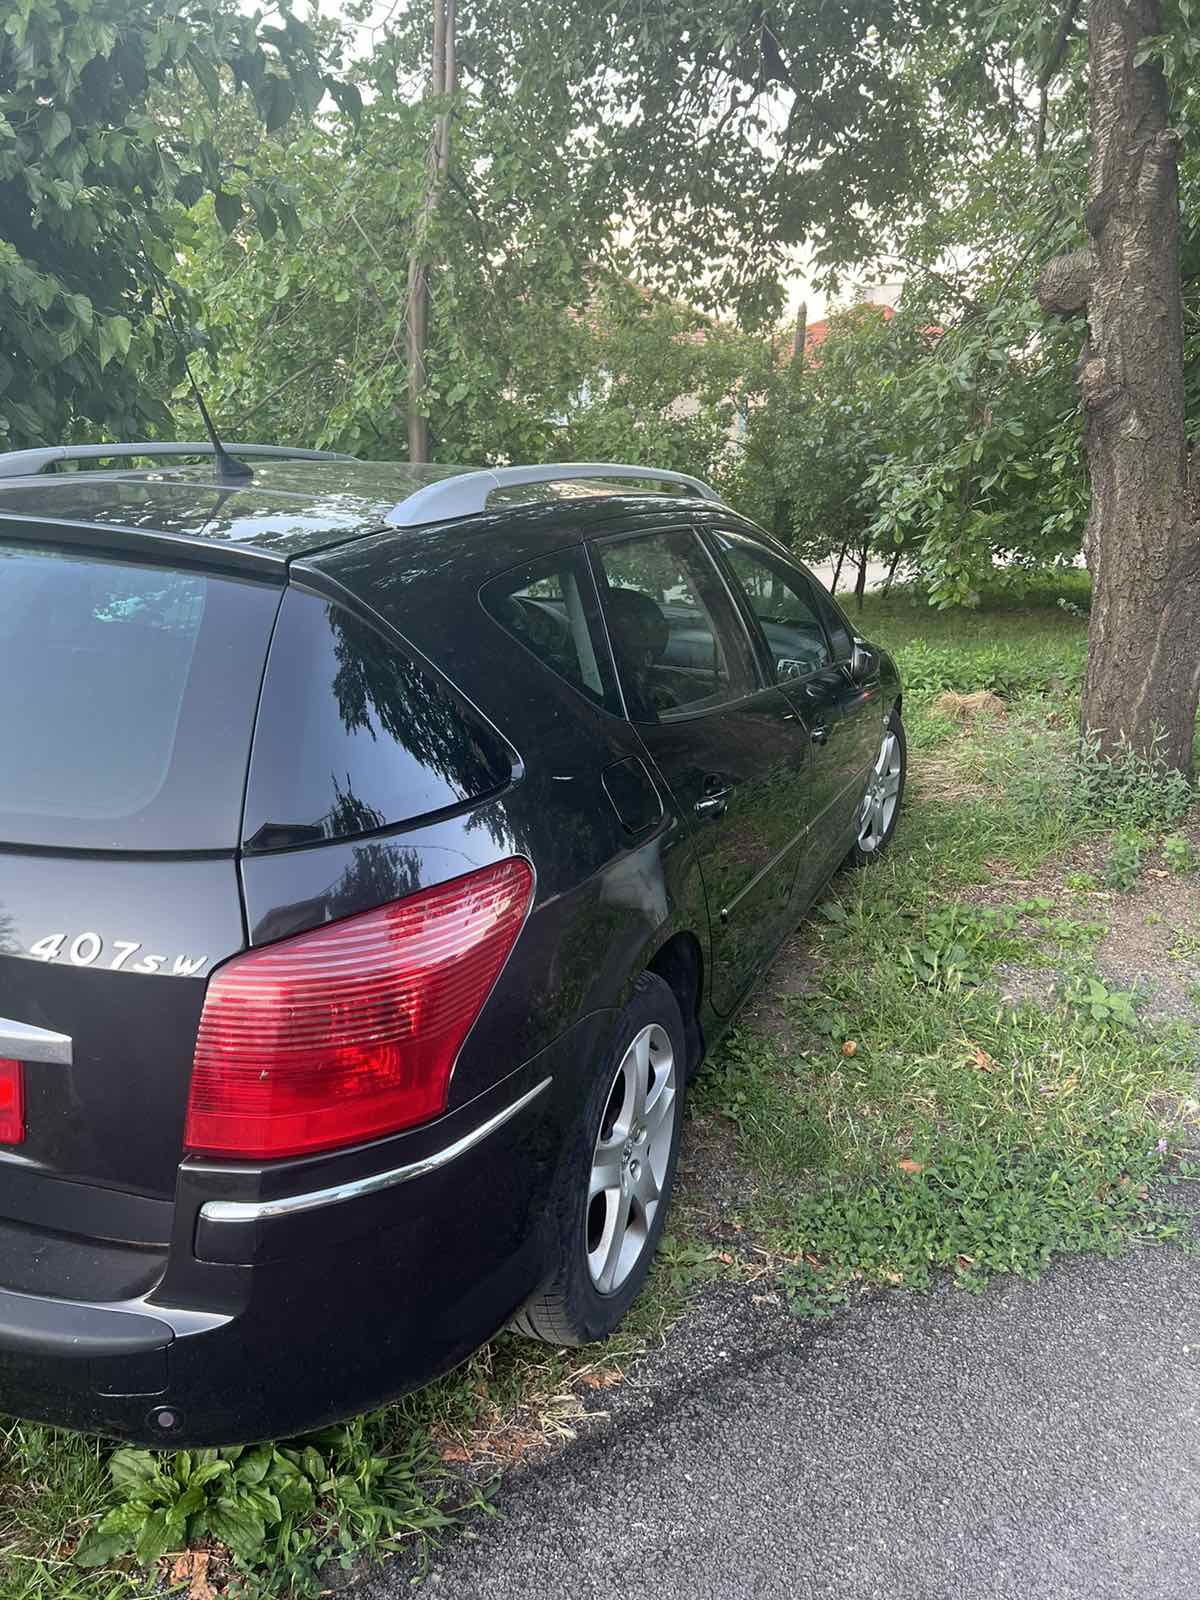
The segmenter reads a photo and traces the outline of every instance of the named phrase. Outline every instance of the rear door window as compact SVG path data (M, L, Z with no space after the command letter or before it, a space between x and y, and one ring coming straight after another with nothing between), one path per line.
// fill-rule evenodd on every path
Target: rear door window
M271 646L255 734L243 825L246 849L260 850L352 836L399 825L482 798L504 786L512 776L512 753L500 735L459 699L439 675L421 665L384 634L347 609L298 588L287 589Z
M280 588L195 571L132 563L66 548L9 542L0 535L0 829L0 841L12 844L131 851L226 849L236 847L253 715Z

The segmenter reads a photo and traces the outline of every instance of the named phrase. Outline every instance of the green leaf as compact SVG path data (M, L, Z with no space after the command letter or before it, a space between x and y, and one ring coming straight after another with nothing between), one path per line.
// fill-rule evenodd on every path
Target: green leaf
M115 1488L128 1499L147 1499L153 1492L160 1491L163 1481L157 1459L150 1451L127 1448L115 1450L109 1462L109 1474ZM106 326L118 321L129 325L124 318L110 318L100 325L102 342Z
M212 62L197 48L190 53L189 62L203 90L211 108L216 109L220 100L221 93L219 76Z
M317 112L325 93L325 80L319 71L312 67L306 66L293 74L292 82L296 96L306 115L310 117Z
M171 1509L176 1519L183 1522L205 1506L206 1500L204 1485L192 1480Z
M277 1499L282 1515L300 1517L307 1515L312 1509L315 1503L315 1496L313 1488L307 1477L297 1474L276 1488Z
M241 1505L237 1500L225 1497L209 1508L206 1519L208 1527L213 1536L227 1545L238 1556L244 1560L252 1560L265 1542L265 1528L257 1514Z
M97 327L99 359L102 371L114 355L124 358L128 355L132 337L132 325L123 315L101 319ZM147 1455L153 1467L153 1458L145 1452L124 1451L116 1454L128 1456ZM117 1459L115 1455L110 1466L110 1472L114 1471L114 1464Z
M198 173L187 173L182 176L175 190L176 198L184 207L189 209L197 203L205 191L205 182Z
M56 109L49 116L45 124L43 135L43 145L47 154L51 153L69 137L72 131L71 119L64 110Z
M287 122L294 108L295 98L292 89L285 79L277 75L269 75L254 90L256 104L268 132L275 131Z
M361 119L363 108L361 95L355 85L329 78L327 85L329 92L341 111L357 126Z
M136 1536L142 1527L146 1513L144 1505L132 1502L114 1508L84 1537L75 1554L74 1563L83 1568L92 1568L106 1565L114 1556L126 1553L132 1548Z
M139 1562L146 1567L153 1565L169 1548L183 1540L183 1525L174 1508L162 1507L149 1512L146 1516L136 1538L134 1552Z
M236 1470L236 1477L239 1483L257 1485L265 1478L272 1463L275 1448L271 1445L263 1445L255 1448L247 1453L238 1464Z
M232 233L243 215L243 203L239 197L220 189L214 197L214 208L219 222L226 233Z

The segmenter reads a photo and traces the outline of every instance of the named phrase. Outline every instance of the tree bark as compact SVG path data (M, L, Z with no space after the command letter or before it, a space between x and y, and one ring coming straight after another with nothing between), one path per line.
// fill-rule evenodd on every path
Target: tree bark
M1184 420L1182 301L1179 258L1178 135L1167 127L1168 97L1163 72L1153 60L1135 68L1133 59L1143 38L1162 32L1162 0L1092 0L1088 9L1091 143L1087 221L1094 261L1088 293L1088 339L1078 369L1092 498L1085 543L1094 589L1082 723L1109 754L1128 747L1190 774L1195 715L1200 688L1200 518L1189 470Z
M831 588L831 594L836 594L844 562L849 549L849 540L842 547L839 553L832 579Z
M882 589L882 594L885 598L890 591L891 586L902 555L902 549L898 548L895 552L890 563Z
M450 141L450 107L445 103L435 122L430 141L426 188L418 214L409 266L407 321L407 363L408 385L407 420L409 461L421 464L429 460L429 431L425 407L430 299L429 235L449 167ZM446 102L456 88L455 0L432 0L432 65L430 98Z
M864 547L861 552L854 593L857 611L861 613L863 609L869 559L869 547Z

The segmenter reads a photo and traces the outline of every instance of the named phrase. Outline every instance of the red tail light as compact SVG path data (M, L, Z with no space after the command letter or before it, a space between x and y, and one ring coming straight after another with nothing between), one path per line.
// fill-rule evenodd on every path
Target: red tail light
M532 870L524 860L512 858L419 893L236 958L215 973L209 983L197 1038L184 1144L192 1152L250 1159L295 1155L365 1141L432 1118L444 1110L454 1060L521 928L532 890Z
M23 1077L23 1062L8 1058L0 1058L0 1144L21 1144L25 1138Z

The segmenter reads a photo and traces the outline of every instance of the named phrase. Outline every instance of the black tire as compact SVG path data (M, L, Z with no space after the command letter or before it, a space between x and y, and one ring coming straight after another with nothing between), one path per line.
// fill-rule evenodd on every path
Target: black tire
M893 708L885 725L885 737L890 734L895 738L899 756L899 785L896 795L896 803L884 832L876 837L872 848L864 848L861 838L857 837L843 864L849 867L863 867L877 861L887 848L893 838L903 803L907 772L907 751L906 738L900 713L897 708Z
M557 1193L550 1210L553 1264L550 1276L511 1323L516 1332L560 1346L578 1346L607 1338L619 1325L643 1286L663 1230L672 1195L683 1118L687 1060L685 1031L678 1003L670 986L656 974L642 973L614 1029L560 1169ZM588 1258L589 1216L603 1197L588 1201L593 1159L603 1120L611 1114L627 1052L645 1029L662 1028L669 1040L674 1066L674 1100L664 1114L663 1134L670 1119L670 1144L656 1206L635 1264L612 1292L602 1293L593 1280Z

